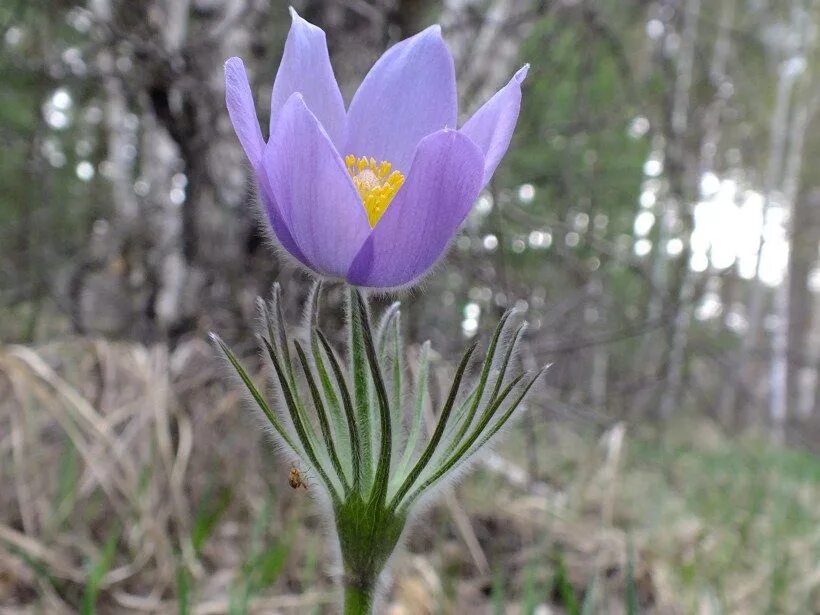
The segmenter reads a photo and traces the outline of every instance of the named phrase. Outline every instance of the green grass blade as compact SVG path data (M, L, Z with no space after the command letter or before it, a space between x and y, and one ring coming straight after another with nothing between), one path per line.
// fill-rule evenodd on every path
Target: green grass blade
M597 612L598 600L598 585L600 581L598 574L595 574L589 584L585 592L583 604L581 606L580 615L593 615Z
M110 532L102 551L96 562L94 562L89 571L88 579L85 587L81 607L81 613L84 615L90 615L96 612L96 605L99 594L100 586L105 576L112 566L116 552L117 544L119 540L120 530Z
M579 602L574 589L569 580L565 562L563 555L559 552L557 555L555 575L554 576L554 587L559 597L560 605L568 615L580 615L581 609Z
M220 519L231 503L232 494L229 488L222 488L214 495L209 487L197 507L192 524L191 533L191 541L194 551L199 553L203 545L216 528Z
M634 569L634 558L635 560L634 547L631 537L628 537L627 546L626 588L625 595L625 608L627 615L638 615L639 611L637 593L637 587Z
M177 593L178 615L188 615L190 612L190 604L191 600L190 595L191 576L188 570L182 562L177 563Z

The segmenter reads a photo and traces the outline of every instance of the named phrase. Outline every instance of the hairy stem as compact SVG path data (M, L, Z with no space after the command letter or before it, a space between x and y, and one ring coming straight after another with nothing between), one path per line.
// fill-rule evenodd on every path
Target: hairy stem
M365 588L352 584L346 583L344 589L344 615L370 615L372 607L373 597L373 592L372 588Z

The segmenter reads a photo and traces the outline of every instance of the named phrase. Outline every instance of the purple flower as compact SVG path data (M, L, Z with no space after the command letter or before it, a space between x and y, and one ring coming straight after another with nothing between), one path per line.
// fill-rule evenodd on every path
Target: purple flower
M436 25L387 49L364 79L346 111L330 62L324 32L291 11L293 21L272 91L269 138L266 144L261 132L242 59L231 58L225 64L227 105L232 124L255 172L269 223L280 245L305 266L321 276L345 280L352 285L377 288L400 288L419 280L439 260L507 150L520 109L522 83L529 67L524 66L458 130L454 61Z

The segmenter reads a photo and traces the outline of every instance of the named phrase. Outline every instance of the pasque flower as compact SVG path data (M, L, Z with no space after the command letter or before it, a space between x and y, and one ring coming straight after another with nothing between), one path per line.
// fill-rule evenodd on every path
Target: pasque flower
M269 137L266 143L259 124L247 75L240 58L230 58L225 65L227 107L235 130L254 171L267 218L278 243L299 262L322 277L345 280L352 285L375 288L405 287L419 280L438 261L507 150L520 109L521 87L529 66L524 66L458 130L454 61L436 25L389 48L368 73L346 109L330 63L324 31L291 12L293 22L272 90Z

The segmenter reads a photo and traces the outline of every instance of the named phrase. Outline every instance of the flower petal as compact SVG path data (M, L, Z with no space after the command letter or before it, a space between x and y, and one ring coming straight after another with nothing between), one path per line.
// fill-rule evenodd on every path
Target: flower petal
M264 210L271 227L276 238L284 249L304 265L308 267L312 267L310 263L296 244L284 219L281 211L273 195L269 179L264 165L260 165L257 177L259 185L260 198L264 206ZM263 157L269 155L263 153Z
M347 277L350 283L361 286L385 288L404 286L418 279L437 262L471 209L480 191L483 174L483 155L470 139L454 130L442 130L423 139L419 144L406 182L354 259Z
M472 116L461 129L461 132L471 138L476 145L483 151L485 158L483 186L488 183L501 160L508 149L520 110L521 100L521 84L527 76L529 65L527 64L516 72L512 79L477 111Z
M273 134L276 122L280 116L284 105L294 92L300 92L310 110L321 123L335 145L341 146L344 138L346 119L344 103L330 63L325 34L321 29L303 19L291 8L292 25L286 41L282 59L274 82L271 101L270 134Z
M422 138L445 127L456 127L457 107L455 72L453 58L443 40L438 26L433 26L397 44L384 53L367 75L354 96L348 112L348 137L342 153L370 157L391 162L394 167L404 172L408 170L417 145Z
M283 221L310 267L321 274L334 277L344 277L352 261L370 231L365 210L344 164L323 127L306 105L301 93L294 93L282 108L274 131L264 152L264 163L273 198L280 209Z
M244 64L239 57L231 57L225 64L226 94L226 103L231 121L238 138L247 156L253 167L257 168L261 161L265 142L262 135L255 108L254 101Z

